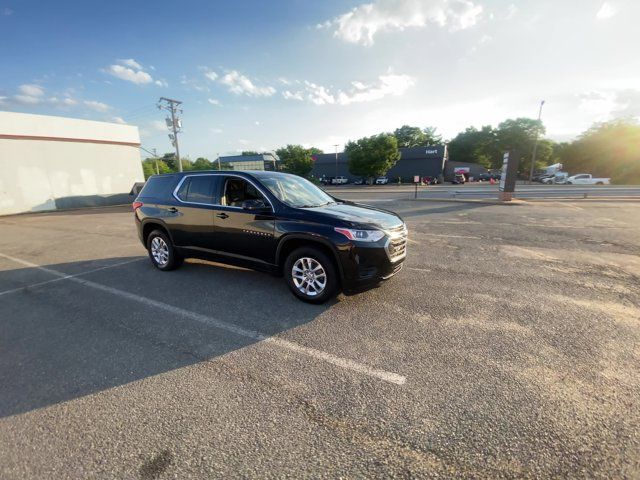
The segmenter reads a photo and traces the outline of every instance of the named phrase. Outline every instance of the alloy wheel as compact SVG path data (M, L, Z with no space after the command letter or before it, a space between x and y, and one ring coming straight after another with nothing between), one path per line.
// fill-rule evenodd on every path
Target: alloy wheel
M157 236L152 239L151 246L151 253L155 261L158 265L162 267L166 265L169 261L169 249L167 244L161 237Z
M322 264L315 259L310 257L301 257L293 264L292 271L292 276L295 287L303 294L310 297L314 297L320 295L324 290L327 284L327 276Z

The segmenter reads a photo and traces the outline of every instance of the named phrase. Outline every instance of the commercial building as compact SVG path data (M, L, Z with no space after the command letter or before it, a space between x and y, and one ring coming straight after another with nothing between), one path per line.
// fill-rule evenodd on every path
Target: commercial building
M400 160L385 174L393 183L399 179L403 182L413 182L414 176L438 178L442 181L450 181L453 177L456 170L463 172L467 178L472 177L477 178L479 174L488 171L478 164L449 161L446 144L434 146L403 148L398 149L401 155ZM314 166L312 172L313 176L320 179L341 176L353 181L359 178L349 172L347 155L343 152L339 152L336 157L335 153L320 154L314 156Z
M130 201L129 193L134 183L144 181L139 150L140 142L138 128L133 126L87 120L9 112L0 112L0 215L80 207L126 203Z
M443 174L445 163L447 159L447 148L443 145L436 146L403 148L398 149L401 155L400 160L388 171L387 176L390 180L394 181L401 177L403 182L411 182L414 176L418 174L421 178L426 176L439 177ZM316 178L340 176L346 177L352 181L359 178L349 172L347 155L343 152L339 152L336 159L336 154L320 154L315 156L314 166L312 173Z
M221 168L228 170L276 170L278 159L274 154L268 153L262 153L264 154L250 155L222 156L220 159Z

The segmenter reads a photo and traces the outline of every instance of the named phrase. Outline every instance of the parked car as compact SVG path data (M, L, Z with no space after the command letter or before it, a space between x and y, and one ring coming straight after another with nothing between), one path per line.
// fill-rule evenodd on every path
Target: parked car
M606 185L610 184L610 178L600 178L594 177L590 174L579 174L568 177L566 180L566 184L587 185Z
M400 270L406 256L407 228L402 219L393 212L340 200L329 195L306 179L293 175L271 171L239 172L216 171L212 172L185 172L150 177L133 204L135 222L140 240L147 249L151 261L159 270L168 271L179 267L185 258L203 258L283 275L292 293L304 302L321 303L332 297L339 289L350 291L388 279Z
M355 185L363 185L365 182L366 181L362 178L358 178L352 183Z
M553 176L546 178L545 177L542 181L543 184L565 184L567 181L568 177L568 173L564 172L556 172Z
M483 173L479 174L478 179L480 181L490 181L492 177L492 174L488 172Z
M384 185L388 184L389 180L386 176L383 176L376 178L375 183L377 185Z
M338 185L347 184L349 179L343 176L336 176L338 177L333 177L331 180L331 184L334 185Z
M455 174L451 182L453 184L464 184L466 181L464 174L463 174L457 173L459 174Z
M438 177L428 176L424 176L421 182L427 185L432 185L440 183Z

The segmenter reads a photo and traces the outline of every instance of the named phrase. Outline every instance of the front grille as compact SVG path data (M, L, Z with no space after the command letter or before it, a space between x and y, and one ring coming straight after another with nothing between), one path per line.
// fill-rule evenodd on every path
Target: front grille
M402 225L386 230L389 237L385 248L390 261L395 262L405 257L406 256L407 236L407 231L406 227L403 223Z

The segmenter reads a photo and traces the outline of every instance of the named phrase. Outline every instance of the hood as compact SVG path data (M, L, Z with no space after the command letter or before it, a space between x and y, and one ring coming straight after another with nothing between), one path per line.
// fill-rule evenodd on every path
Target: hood
M323 216L331 217L344 222L350 227L361 227L366 228L371 227L381 229L387 229L401 225L403 222L399 216L391 212L364 205L349 203L341 203L305 209L305 210L314 212Z

